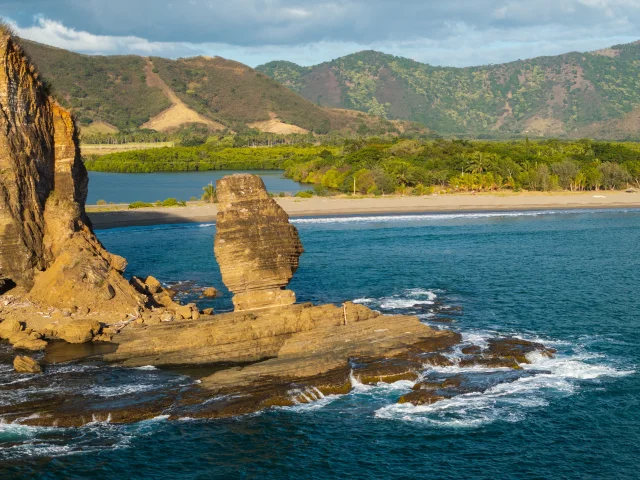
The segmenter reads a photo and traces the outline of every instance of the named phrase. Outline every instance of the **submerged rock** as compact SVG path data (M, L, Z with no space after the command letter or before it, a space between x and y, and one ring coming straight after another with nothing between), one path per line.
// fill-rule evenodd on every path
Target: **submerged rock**
M35 374L43 372L38 362L34 359L30 357L24 356L16 356L13 363L14 370L18 373L26 373Z
M495 357L508 358L512 358L521 363L531 363L527 356L528 354L536 352L541 355L550 358L554 356L556 350L545 347L542 343L533 342L517 338L508 337L506 338L494 338L489 340L489 344L486 353Z
M217 183L218 209L214 249L224 283L230 291L234 293L233 301L236 311L295 304L295 293L285 289L298 267L298 260L303 250L296 228L289 223L288 215L268 194L260 176L245 174L237 174L222 178Z

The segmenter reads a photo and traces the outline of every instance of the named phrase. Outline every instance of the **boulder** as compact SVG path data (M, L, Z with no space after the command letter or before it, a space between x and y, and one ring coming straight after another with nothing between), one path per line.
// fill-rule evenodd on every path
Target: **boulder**
M212 287L209 287L204 289L202 295L205 297L210 298L214 298L218 295L218 291L216 288Z
M58 337L70 343L83 343L91 341L96 334L100 333L101 325L98 321L92 320L76 320L63 325L56 330L56 333Z
M183 319L191 319L192 317L192 309L190 306L186 305L187 306L178 306L175 311L176 311L176 315L177 315Z
M155 278L152 276L148 276L145 280L144 282L149 292L149 293L154 294L158 293L162 290L162 286L160 282Z
M299 257L303 251L296 228L289 223L288 215L268 194L260 176L245 174L236 174L224 177L217 182L218 208L214 249L224 283L230 291L234 293L233 302L236 311L288 305L295 303L295 293L285 289L298 267Z
M128 263L126 259L123 257L118 255L112 254L111 255L111 267L115 269L118 272L123 273L126 269Z
M13 363L14 370L18 373L26 373L35 374L43 372L38 362L34 359L30 357L26 356L16 356Z
M29 334L25 331L21 331L10 336L8 340L12 345L14 349L17 349L33 351L38 351L42 350L47 346L47 342L43 340L36 335Z
M467 355L475 355L480 354L482 350L480 346L474 345L470 345L466 346L461 349L461 353Z
M11 336L23 330L23 325L18 321L14 319L8 319L0 323L0 338L7 339Z
M214 313L214 309L212 308L204 308L202 312L203 315L213 315Z

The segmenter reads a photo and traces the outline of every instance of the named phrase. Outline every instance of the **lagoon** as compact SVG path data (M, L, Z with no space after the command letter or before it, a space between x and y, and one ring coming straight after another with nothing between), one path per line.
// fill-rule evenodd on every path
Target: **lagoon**
M202 188L211 182L215 184L217 180L224 176L236 173L251 173L261 176L268 191L274 193L285 192L294 194L299 191L308 189L308 187L284 177L284 172L280 170L238 171L227 170L191 172L124 173L89 172L89 189L87 204L92 205L101 200L111 203L129 203L137 201L152 202L172 197L181 200L188 200L195 196L199 200L203 192Z

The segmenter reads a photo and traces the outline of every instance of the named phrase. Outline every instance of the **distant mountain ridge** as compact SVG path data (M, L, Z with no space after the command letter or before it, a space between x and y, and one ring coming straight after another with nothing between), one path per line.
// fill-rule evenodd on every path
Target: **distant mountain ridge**
M322 134L333 132L373 134L394 133L415 127L406 122L395 122L358 112L321 107L286 88L262 73L240 63L218 57L201 57L173 60L158 57L122 56L93 56L80 54L22 39L20 43L32 59L47 82L51 84L57 98L77 116L83 129L91 126L104 132L141 128L165 131L190 123L202 123L213 129L245 130L249 128L275 133L301 133L312 132ZM424 127L416 124L416 129L424 131Z
M639 112L640 106L640 41L585 53L574 52L556 56L542 57L496 65L462 68L438 67L374 51L363 51L310 67L304 67L285 61L270 62L255 68L318 105L359 110L391 119L401 119L420 122L438 134L501 136L521 135L562 136L572 137L589 136L615 139L640 138Z

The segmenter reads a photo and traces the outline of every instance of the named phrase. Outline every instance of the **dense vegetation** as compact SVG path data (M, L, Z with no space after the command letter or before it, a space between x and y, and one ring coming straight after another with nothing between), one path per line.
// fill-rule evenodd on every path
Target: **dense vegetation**
M93 56L83 55L29 41L21 40L22 46L33 60L52 88L54 96L66 107L71 109L76 115L81 125L88 125L95 121L106 122L121 129L137 127L170 106L170 102L159 89L147 87L144 71L144 58L136 56Z
M489 191L505 189L520 190L590 190L626 188L631 185L640 188L640 145L632 143L610 143L585 140L577 141L516 141L502 142L451 140L420 140L389 138L347 140L342 146L330 145L321 146L309 145L279 146L268 148L233 148L208 143L197 147L179 147L112 154L86 160L89 170L120 172L183 171L229 169L284 169L289 177L297 181L315 185L316 193L336 192L368 194L426 194L435 191Z
M338 154L340 149L336 147L323 147L303 145L299 146L279 146L268 148L236 148L208 143L203 145L191 147L169 147L138 151L115 153L102 156L89 158L85 162L87 169L95 171L137 173L143 173L165 171L198 171L232 169L240 170L259 169L269 170L276 169L282 169L289 164L305 163L312 160L325 150Z
M312 67L301 67L290 62L271 62L256 68L319 105L356 109L391 119L405 119L420 122L440 134L504 136L522 133L550 136L581 136L583 128L602 122L623 118L640 105L640 43L617 46L593 53L575 53L495 65L467 68L435 67L408 59L371 51L360 52ZM640 138L637 128L630 129L618 124L613 132L608 124L588 131L595 136L606 136Z

